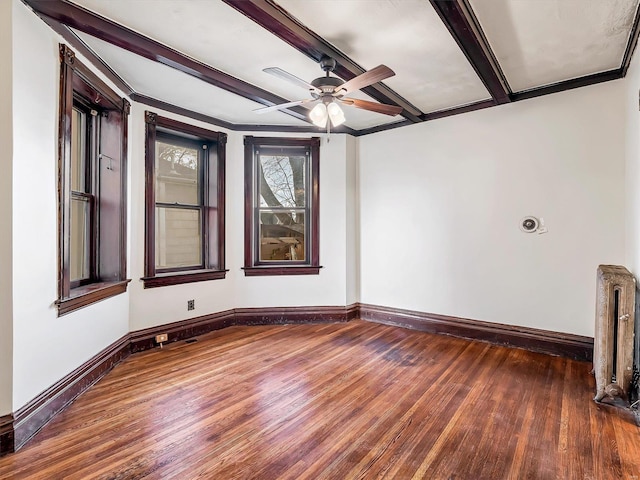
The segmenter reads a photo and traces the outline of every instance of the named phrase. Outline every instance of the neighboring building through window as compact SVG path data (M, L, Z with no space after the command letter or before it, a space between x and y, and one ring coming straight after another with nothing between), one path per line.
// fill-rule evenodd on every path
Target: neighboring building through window
M118 95L75 57L74 53L65 45L60 45L61 63L61 91L59 115L59 225L58 314L62 315L95 302L126 291L126 186L127 124L130 104Z
M320 142L318 138L262 138L246 136L245 144L245 276L273 275L317 274L319 270L318 220L319 216L319 148Z
M144 283L146 288L224 278L224 183L226 134L203 129L146 112L146 246Z

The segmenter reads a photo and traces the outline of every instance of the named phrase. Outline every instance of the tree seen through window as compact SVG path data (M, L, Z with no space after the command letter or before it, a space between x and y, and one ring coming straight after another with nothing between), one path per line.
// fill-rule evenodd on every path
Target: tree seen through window
M284 261L305 261L305 222L307 157L303 155L277 155L266 154L260 155L259 168L260 183L259 187L260 201L260 261Z

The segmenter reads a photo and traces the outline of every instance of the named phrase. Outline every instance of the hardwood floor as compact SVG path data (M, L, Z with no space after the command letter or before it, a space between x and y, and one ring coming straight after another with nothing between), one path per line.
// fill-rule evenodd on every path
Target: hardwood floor
M623 410L593 403L594 381L588 363L360 321L343 324L253 327L232 327L199 337L196 343L181 342L130 356L50 423L23 449L0 459L0 478L31 479L156 479L379 479L640 479L640 430Z

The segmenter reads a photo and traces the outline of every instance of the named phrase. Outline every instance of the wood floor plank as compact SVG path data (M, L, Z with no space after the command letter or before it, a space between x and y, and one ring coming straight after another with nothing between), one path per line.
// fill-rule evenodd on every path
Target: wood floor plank
M402 438L401 443L408 444L406 438L410 432L419 429L418 421L435 410L423 408L428 403L441 409L446 408L442 399L446 398L447 392L441 390L442 384L438 382L420 382L413 385L402 398L403 402L398 405L396 409L386 411L379 420L372 425L354 444L325 468L317 478L336 478L344 469L344 465L354 465L346 474L346 478L361 478L365 475L374 475L369 471L375 462L384 461L380 459L389 451L389 447L395 444ZM451 378L464 367L465 357L461 355L457 357L450 357L449 361L444 363L444 367L433 374L431 378ZM467 345L468 349L477 349L479 345Z
M297 479L498 479L573 480L640 479L640 433L628 411L592 402L594 384L588 363L360 321L343 324L232 327L199 337L196 343L179 342L128 357L55 419L19 452L0 458L0 478L23 479Z
M379 474L389 478L411 478L422 467L426 472L425 464L432 462L430 455L433 448L438 448L439 443L446 438L446 430L454 417L462 411L471 391L468 385L474 381L486 355L491 347L484 344L471 344L464 351L436 382L431 383L421 397L408 409L403 418L407 422L411 420L411 429L405 428L401 422L393 442L403 446L402 450L393 456L393 465L384 465L384 471ZM387 452L387 457L392 456L391 452ZM368 472L362 470L361 475ZM373 468L372 474L377 473ZM464 355L473 352L470 356Z
M554 450L554 435L553 430L545 421L549 418L545 413L562 405L559 401L562 397L559 387L563 386L560 382L554 381L564 370L563 366L558 366L557 359L542 355L532 358L531 368L546 373L544 380L536 382L534 377L527 380L531 387L529 394L521 398L522 405L526 408L521 428L517 434L518 441L508 476L509 480L550 480L556 477L550 469L554 468L552 461L553 456L548 453ZM532 375L540 374L533 370ZM537 439L533 443L530 439Z

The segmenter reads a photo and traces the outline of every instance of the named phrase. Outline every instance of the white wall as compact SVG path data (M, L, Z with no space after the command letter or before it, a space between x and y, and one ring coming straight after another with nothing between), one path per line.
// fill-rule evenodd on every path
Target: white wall
M56 204L59 69L58 36L18 0L13 0L13 106L13 179L13 407L14 411L87 360L128 332L128 294L120 295L58 318L54 302L57 297L57 217Z
M615 81L364 137L360 141L361 269L361 302L461 317L593 336L596 267L601 263L623 264L625 257L624 139L625 130L623 81ZM542 235L521 233L517 224L526 214L544 218L550 232Z
M346 237L347 241L346 262L346 304L349 305L359 301L360 264L359 241L359 217L358 190L358 152L359 142L357 138L351 137L347 137L346 176L346 183L347 193L345 206L347 214L346 222L347 226L347 232Z
M637 50L633 57L626 77L624 81L626 93L625 101L626 119L626 170L625 174L626 186L626 196L627 218L626 226L627 252L627 266L637 278L640 274L640 117L639 108L640 78L640 55Z
M309 306L344 306L346 302L347 223L347 188L348 144L346 135L332 135L328 143L326 135L321 136L320 159L320 263L321 267L319 275L256 277L245 277L240 269L243 265L244 211L243 168L243 133L230 136L228 172L227 183L229 187L227 191L227 246L232 248L227 259L229 267L234 272L233 279L237 307ZM247 133L256 136L301 136L295 135L260 133Z
M0 100L0 167L2 171L0 178L0 330L0 416L11 413L12 407L13 322L12 281L12 152L13 148L12 103L12 97L9 93L12 89L12 2L0 2L0 68Z
M131 286L130 327L132 331L238 307L346 305L347 249L348 226L347 211L347 195L353 195L353 186L349 185L348 170L355 166L354 139L343 135L332 135L330 143L322 136L320 154L320 262L323 267L318 275L259 277L245 277L242 269L244 261L244 135L302 137L294 134L228 131L219 127L135 103L132 109L132 128L130 137L130 148L132 157L131 184ZM145 289L140 279L144 274L144 110L152 111L160 115L215 131L228 133L226 160L226 266L228 270L226 279L164 287ZM196 311L186 311L188 299L195 299Z
M625 100L626 118L626 168L625 173L626 191L626 265L636 278L637 286L640 286L640 233L640 109L639 105L640 93L640 54L636 51L632 59L627 75L624 80L626 96ZM636 333L635 346L635 365L640 367L640 333ZM637 293L636 304L636 332L640 327L640 297Z
M234 294L230 280L219 280L145 289L140 278L144 276L145 172L145 122L144 115L146 110L187 123L215 131L229 132L224 129L140 104L133 102L131 112L131 128L129 138L129 147L131 159L130 192L129 202L131 206L130 227L130 267L128 275L132 280L129 287L130 297L130 331L133 331L181 320L195 316L221 311L234 307ZM187 302L194 298L196 308L194 312L187 312ZM227 155L227 170L235 159L229 159L229 149ZM226 249L230 250L234 247L228 240ZM227 188L232 190L232 185L227 181ZM227 274L232 277L236 272L231 271ZM227 216L231 212L227 205ZM231 193L227 190L227 199Z

